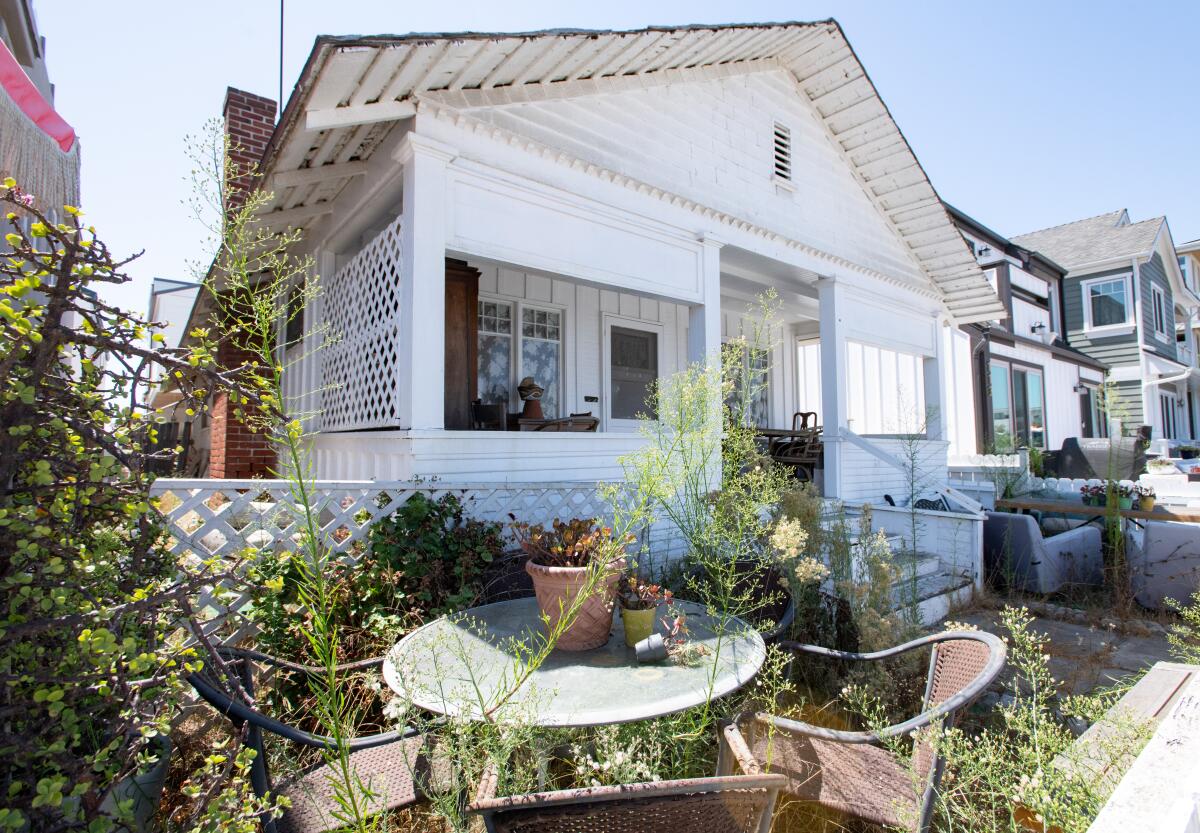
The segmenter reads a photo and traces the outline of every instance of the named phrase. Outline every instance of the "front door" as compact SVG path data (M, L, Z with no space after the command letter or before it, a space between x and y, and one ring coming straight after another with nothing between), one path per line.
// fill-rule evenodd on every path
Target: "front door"
M446 258L445 286L445 358L444 425L447 430L465 430L472 428L472 404L477 397L478 287L479 272L463 261Z

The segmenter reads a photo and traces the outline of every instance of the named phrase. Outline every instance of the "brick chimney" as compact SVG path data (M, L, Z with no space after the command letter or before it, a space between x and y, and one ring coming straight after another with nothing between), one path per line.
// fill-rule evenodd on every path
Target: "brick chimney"
M253 433L233 416L234 409L225 394L217 394L210 410L210 450L208 476L216 478L239 479L270 475L276 454L262 433ZM239 170L249 174L260 162L273 131L277 105L275 101L230 87L227 91L223 110L225 135L229 138L231 160L237 164ZM252 360L252 354L229 342L221 342L215 359L221 367L238 368ZM256 184L254 176L244 175L234 180L227 198L226 211L234 210L242 204L248 191Z

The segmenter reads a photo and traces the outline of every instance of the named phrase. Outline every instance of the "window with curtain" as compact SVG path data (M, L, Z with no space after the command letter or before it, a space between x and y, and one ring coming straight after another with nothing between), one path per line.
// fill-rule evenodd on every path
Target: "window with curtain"
M512 305L504 302L482 300L478 301L478 395L481 401L487 404L501 404L509 406L512 386Z
M566 414L560 414L562 349L561 313L557 311L523 306L521 332L521 378L530 377L544 389L541 400L544 417L550 420Z

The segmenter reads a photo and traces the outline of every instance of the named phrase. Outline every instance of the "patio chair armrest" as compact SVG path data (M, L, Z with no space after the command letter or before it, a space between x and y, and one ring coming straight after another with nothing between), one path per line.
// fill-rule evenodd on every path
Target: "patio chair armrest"
M493 762L489 762L482 773L474 798L471 803L467 805L466 811L471 813L477 804L494 799L497 793L499 772L497 764Z
M733 757L745 775L756 775L761 774L761 766L754 756L739 729L737 723L732 721L720 728L720 741L723 746Z
M187 678L199 695L212 706L235 722L248 723L262 730L267 731L299 744L322 749L332 749L337 747L337 739L307 732L265 715L246 704L229 696L209 680L199 674L192 674ZM420 732L414 727L405 727L394 731L354 738L346 742L347 749L352 752L376 747L416 736Z
M1000 659L1000 666L1002 666L1005 649L1002 641L993 635L982 631L946 631L921 637L900 645L874 652L862 653L835 650L814 645L785 641L779 643L780 647L786 650L815 654L850 661L874 661L891 657L934 644L961 639L983 642L994 655L999 651Z

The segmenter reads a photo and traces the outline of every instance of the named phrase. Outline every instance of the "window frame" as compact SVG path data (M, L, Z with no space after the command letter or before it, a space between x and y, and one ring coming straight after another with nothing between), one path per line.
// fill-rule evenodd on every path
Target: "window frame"
M1165 341L1168 340L1168 305L1165 291L1155 283L1151 285L1152 328L1154 335ZM1172 309L1170 317L1173 330L1174 318Z
M516 389L522 377L523 343L523 316L526 309L554 312L559 316L559 355L558 359L559 383L559 410L563 412L560 417L569 414L572 406L568 404L567 391L568 387L566 354L568 349L568 329L569 317L565 306L537 301L533 302L491 293L480 292L478 296L478 303L490 303L507 305L511 310L511 332L507 334L486 333L509 338L510 375L508 400L506 404L506 411L514 413L521 411L522 404ZM476 338L485 333L479 330Z
M1007 386L1009 434L1013 439L1014 447L999 453L1011 453L1022 447L1036 447L1044 451L1049 446L1048 427L1048 403L1046 393L1046 374L1045 367L1004 356L992 355L988 363L988 424L992 433L991 440L995 444L995 427L996 423L992 379L992 369L997 366L1005 368L1007 375ZM1028 379L1031 374L1036 374L1039 380L1041 416L1041 444L1035 446L1032 440L1033 431L1030 425L1028 391ZM1018 399L1015 381L1018 372L1022 373L1027 385L1019 400L1024 404L1025 435L1017 434L1017 413Z
M1092 333L1109 333L1132 332L1136 325L1136 315L1131 272L1086 279L1080 283L1084 331ZM1094 325L1092 321L1091 288L1096 285L1116 282L1121 281L1124 288L1125 320L1117 324Z
M602 403L600 417L603 431L619 433L637 433L646 421L635 419L616 419L612 415L612 328L615 327L652 333L656 335L657 359L657 379L659 383L667 374L665 344L665 329L662 324L606 313L602 316L601 329L601 361Z

